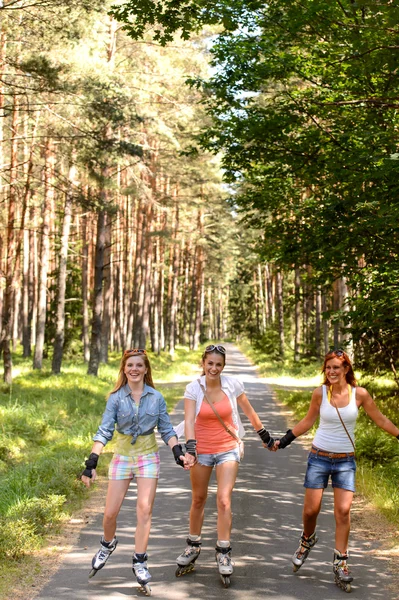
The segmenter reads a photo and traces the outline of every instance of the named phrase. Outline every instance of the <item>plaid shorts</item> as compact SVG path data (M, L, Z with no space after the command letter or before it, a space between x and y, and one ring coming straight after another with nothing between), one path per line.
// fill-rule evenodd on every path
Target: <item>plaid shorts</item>
M115 454L112 459L109 466L108 476L110 480L116 480L133 479L134 476L138 477L159 479L160 469L160 461L159 452L153 452L153 453L138 455L137 457L129 456L124 456Z

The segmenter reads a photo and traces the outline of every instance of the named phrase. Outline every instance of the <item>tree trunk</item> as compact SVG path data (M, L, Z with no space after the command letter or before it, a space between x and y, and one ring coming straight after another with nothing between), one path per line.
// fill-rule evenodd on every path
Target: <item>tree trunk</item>
M328 321L324 316L323 319L323 336L324 350L324 354L327 354L329 350L329 325ZM327 310L326 294L322 293L321 301L321 305L322 313L325 313Z
M284 358L285 352L285 347L284 324L284 316L283 293L283 278L281 272L277 270L276 275L276 293L277 307L278 319L279 341L279 354L281 358Z
M271 323L274 323L275 318L274 309L273 287L272 276L270 272L269 266L267 263L265 266L265 274L267 290L267 301L269 317Z
M168 339L169 351L172 356L174 355L176 342L175 336L176 326L177 301L178 291L178 280L179 254L180 248L178 244L179 214L179 206L176 198L175 205L174 228L172 241L173 249L173 259L171 263L170 276L170 291L169 314L169 337Z
M267 322L266 311L263 281L262 272L262 268L260 263L258 263L257 268L258 275L259 295L260 302L261 320L261 324L260 333L265 334Z
M294 287L295 291L295 296L294 331L294 361L299 363L300 357L300 316L301 312L300 307L300 290L301 286L300 275L300 269L296 266L295 271Z
M83 243L82 250L82 307L83 314L82 331L83 350L84 361L88 363L90 359L90 348L89 325L89 287L88 283L89 279L89 239L88 230L87 215L83 215L82 220L82 239Z
M333 311L336 312L340 309L340 298L339 281L335 280L333 284ZM333 332L333 340L334 348L337 349L340 344L340 325L339 320L336 315L334 319Z
M47 282L49 266L50 240L49 232L50 230L50 208L52 204L54 193L53 180L55 157L52 140L47 140L45 148L45 183L44 198L42 210L41 242L40 247L40 263L39 284L35 350L33 364L33 369L41 369L42 365L45 336L45 331L47 307Z
M101 343L102 314L103 306L103 292L102 287L104 259L105 241L106 234L105 231L105 210L99 210L97 218L97 229L95 253L95 268L93 298L93 309L92 326L90 346L90 357L88 367L88 374L97 376L100 361Z
M105 241L104 254L103 277L103 311L101 333L101 340L100 361L104 363L108 363L108 352L110 337L110 328L112 309L112 304L111 300L112 296L111 250L111 221L109 213L105 213Z
M69 188L65 196L64 213L61 240L58 275L57 293L56 328L52 365L52 372L55 374L60 374L63 355L65 335L65 301L67 277L67 267L69 240L71 223L73 198L72 193L72 187L74 184L76 170L75 166L71 166L69 172Z
M322 304L321 296L321 292L318 286L316 290L315 309L315 349L316 359L320 359L322 354L321 341L321 302Z

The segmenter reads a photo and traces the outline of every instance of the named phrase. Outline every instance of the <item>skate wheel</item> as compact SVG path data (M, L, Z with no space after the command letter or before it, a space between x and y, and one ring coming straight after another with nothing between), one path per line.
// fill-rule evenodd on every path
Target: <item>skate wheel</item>
M98 570L93 568L90 572L89 575L89 579L95 576L97 572L97 571Z
M151 596L152 590L151 592L151 588L149 584L144 584L146 585L142 585L139 589L139 591L143 592L145 595L150 596Z
M194 564L192 563L188 564L190 565L184 566L178 566L175 572L175 576L178 577L180 577L194 570Z

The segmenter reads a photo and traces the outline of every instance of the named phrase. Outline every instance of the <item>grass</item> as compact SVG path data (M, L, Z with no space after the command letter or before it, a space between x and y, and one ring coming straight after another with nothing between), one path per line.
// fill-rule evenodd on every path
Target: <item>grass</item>
M396 439L379 428L373 423L364 410L360 410L356 428L357 488L394 526L399 527L399 445ZM289 359L279 363L250 346L248 342L244 341L240 343L241 350L258 366L260 375L272 386L279 401L289 407L293 414L293 419L297 422L306 415L310 402L311 390L322 383L319 362L295 363ZM399 426L399 405L398 400L399 390L391 377L375 377L357 371L356 376L359 385L366 388L372 396L382 413ZM317 427L317 422L310 433L314 433Z
M13 579L16 564L23 568L24 560L29 562L31 553L42 547L48 534L57 531L73 512L79 508L90 493L80 482L84 459L89 454L93 436L100 422L107 396L116 379L121 355L111 354L109 364L100 366L98 377L87 376L87 365L76 361L64 361L61 375L52 375L50 359L43 362L43 370L32 370L31 360L23 359L18 352L13 356L14 376L12 386L0 385L0 568L2 575L0 586L0 597L4 597ZM156 387L163 393L170 411L182 397L185 385L182 378L197 375L199 370L200 352L191 352L184 348L177 348L173 359L169 354L149 355ZM113 444L109 444L99 463L99 473L105 475ZM177 384L169 385L173 380L177 380Z

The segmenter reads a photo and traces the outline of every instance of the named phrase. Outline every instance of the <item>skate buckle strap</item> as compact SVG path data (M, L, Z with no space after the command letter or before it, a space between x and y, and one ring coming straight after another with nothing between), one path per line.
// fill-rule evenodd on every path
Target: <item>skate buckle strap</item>
M327 457L333 459L338 459L343 458L352 457L356 456L354 452L338 453L329 452L321 450L313 446L312 447L310 451L312 454L316 454L323 457Z

